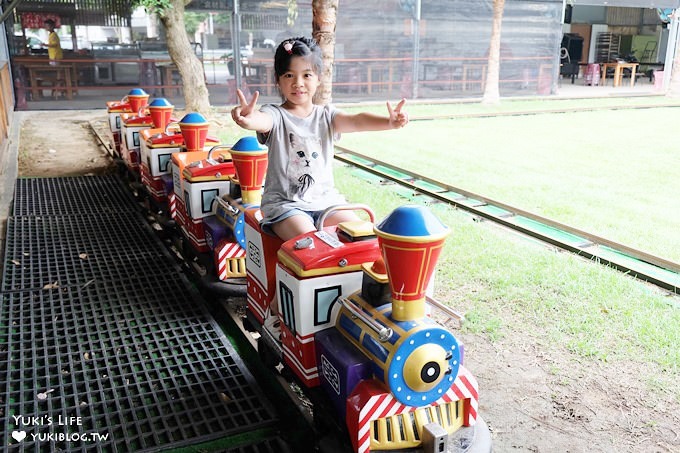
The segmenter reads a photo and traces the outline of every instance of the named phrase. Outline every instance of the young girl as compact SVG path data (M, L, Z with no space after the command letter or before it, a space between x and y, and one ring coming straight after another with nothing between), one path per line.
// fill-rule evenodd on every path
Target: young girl
M323 210L333 205L346 203L344 199L334 188L333 175L333 158L334 142L343 133L361 131L378 131L404 127L408 122L408 114L402 110L405 103L403 98L394 109L387 101L388 116L382 116L369 113L347 114L330 105L323 106L315 105L312 101L320 82L323 66L321 49L313 39L301 37L284 40L276 49L274 65L277 85L284 101L281 105L268 104L256 109L259 92L255 92L249 104L241 91L237 92L240 104L232 109L232 117L239 126L257 132L258 140L269 147L269 163L261 206L264 218L261 225L265 231L272 232L284 240L315 230L314 224ZM338 211L326 219L325 225L334 225L343 221L358 219L351 211Z

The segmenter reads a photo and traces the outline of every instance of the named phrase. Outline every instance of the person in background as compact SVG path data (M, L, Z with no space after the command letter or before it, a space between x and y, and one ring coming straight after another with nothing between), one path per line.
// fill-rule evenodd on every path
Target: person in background
M48 42L48 55L50 62L53 66L59 60L63 59L63 53L60 42L60 38L55 31L55 21L51 19L47 19L44 23L45 27L49 33Z
M55 31L56 22L52 19L47 19L44 23L46 28L49 33L48 40L48 56L50 65L58 65L58 61L63 59L63 53L60 42L60 39L58 35ZM52 91L52 97L55 99L66 94L65 88L66 84L61 70L59 71L56 79L53 84Z

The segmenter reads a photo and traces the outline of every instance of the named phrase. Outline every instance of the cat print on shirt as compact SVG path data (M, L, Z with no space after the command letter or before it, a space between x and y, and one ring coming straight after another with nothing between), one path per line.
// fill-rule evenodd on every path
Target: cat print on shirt
M322 165L321 159L321 140L317 137L301 137L293 133L289 133L289 137L291 153L289 157L288 169L287 173L289 178L289 189L291 194L304 201L310 201L304 197L313 195L315 182L314 175L318 176L318 172Z

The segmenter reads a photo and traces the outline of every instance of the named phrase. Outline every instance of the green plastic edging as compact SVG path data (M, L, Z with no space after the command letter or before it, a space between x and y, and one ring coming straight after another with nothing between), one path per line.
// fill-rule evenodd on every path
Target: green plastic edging
M377 165L373 168L380 171L385 174L401 180L408 180L413 178L412 175L400 172L391 168L382 166L381 165Z
M581 237L544 224L535 220L520 216L515 216L510 221L517 225L521 226L535 232L539 233L544 236L563 242L578 248L591 244L591 241Z
M624 266L633 272L638 271L662 281L667 282L677 287L680 287L680 275L670 270L662 268L638 259L619 251L606 246L600 246L594 255L605 259L611 262Z
M444 192L446 189L442 187L425 181L418 180L414 182L415 186L424 190L437 193Z
M352 175L367 181L371 183L380 184L383 182L382 178L372 173L362 169L356 168L351 171Z
M356 156L352 154L342 153L341 155L342 157L365 166L373 166L374 162L370 160L362 158L363 157Z
M478 210L497 217L509 217L513 215L513 213L499 207L492 205L484 205L486 206L481 206L477 208Z

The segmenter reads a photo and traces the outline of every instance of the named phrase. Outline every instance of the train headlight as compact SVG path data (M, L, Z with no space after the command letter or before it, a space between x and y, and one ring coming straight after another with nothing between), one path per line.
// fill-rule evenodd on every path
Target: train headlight
M419 347L412 352L405 362L404 371L404 381L411 389L420 392L427 392L436 386L450 367L446 358L447 353L441 346L434 344L427 344Z

